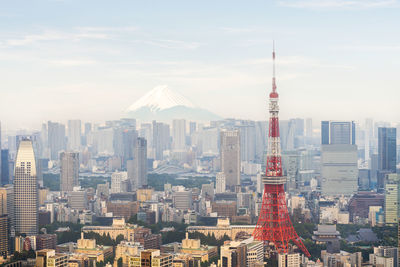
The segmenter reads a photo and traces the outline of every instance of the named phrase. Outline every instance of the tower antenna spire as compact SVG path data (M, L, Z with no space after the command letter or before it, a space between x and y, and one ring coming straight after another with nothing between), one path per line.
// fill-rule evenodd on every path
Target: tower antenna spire
M273 88L272 87L274 94L276 91L276 81L275 66L275 42L273 39L273 50L272 54L273 62L273 79L272 83L273 82L272 86Z

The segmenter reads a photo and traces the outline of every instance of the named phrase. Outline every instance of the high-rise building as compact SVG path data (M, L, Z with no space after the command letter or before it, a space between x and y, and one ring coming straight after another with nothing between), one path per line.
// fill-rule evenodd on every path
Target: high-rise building
M9 150L7 149L2 149L1 152L1 171L0 169L1 176L1 180L0 184L3 185L9 184L10 183L9 164Z
M337 144L348 144L355 145L355 123L352 121L321 121L321 144L325 145L330 144L332 145Z
M222 172L218 172L216 175L216 194L223 193L226 191L226 178L224 173Z
M127 192L128 182L127 184L128 177L128 173L126 172L113 172L111 176L111 193L116 193Z
M68 123L68 149L74 151L79 151L81 147L81 120L69 120Z
M133 188L137 189L147 185L147 143L146 139L142 138L137 138L136 143L134 157L134 181L133 183L135 187Z
M396 134L396 128L388 128L378 128L378 165L379 171L388 171L392 173L396 172Z
M79 185L79 180L78 182L79 174L79 153L75 152L71 152L70 151L66 152L62 152L60 155L60 161L61 165L60 172L61 188L60 188L62 192L72 191L74 187Z
M244 121L238 128L240 132L240 143L241 161L252 162L254 162L256 154L256 133L255 122L253 121Z
M36 235L38 232L38 189L35 156L31 140L24 140L20 142L17 153L15 165L14 186L15 229L17 233L29 235Z
M9 248L8 243L9 239L8 232L9 234L8 227L8 215L6 214L2 214L0 211L0 256L6 258L9 253Z
M351 195L357 192L358 188L358 176L357 153L357 146L349 144L336 144L334 145L322 145L321 150L321 174L322 178L321 185L322 193L326 195Z
M307 118L305 124L306 130L305 128L306 136L307 138L312 139L313 135L313 129L312 118Z
M385 223L388 224L393 225L397 224L399 216L399 203L400 197L399 199L400 194L399 187L400 187L399 182L400 184L400 174L387 174L386 176L386 180L384 188L385 188L385 198L384 205Z
M58 160L59 158L59 152L65 149L65 125L59 123L48 121L48 147L50 155L50 159L53 160Z
M225 174L226 187L232 190L236 185L240 185L240 136L238 130L221 130L220 147L221 171Z
M186 145L186 120L184 119L174 119L172 123L172 137L173 141L172 143L172 147L174 151L182 151L185 149Z
M192 191L190 190L180 189L177 191L173 192L172 197L173 200L173 204L176 209L183 210L191 210L192 208Z
M162 123L154 121L152 122L153 134L153 139L152 137L153 145L153 155L156 160L162 160L163 158L163 152L168 149L169 149L170 145L170 129L169 125Z

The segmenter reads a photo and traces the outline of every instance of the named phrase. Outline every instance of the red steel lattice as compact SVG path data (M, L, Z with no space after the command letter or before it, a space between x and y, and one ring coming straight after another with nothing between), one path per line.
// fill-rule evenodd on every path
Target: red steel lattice
M285 179L282 172L282 163L280 149L279 118L278 93L276 92L275 71L275 62L273 68L272 92L270 94L270 103L269 110L270 114L269 127L268 152L267 157L266 174L263 178L264 185L264 189L261 208L259 218L253 234L255 240L273 243L278 253L288 253L290 240L301 249L306 256L310 257L310 254L299 237L294 229L288 213L286 202L284 187ZM275 49L273 52L273 61L275 61Z

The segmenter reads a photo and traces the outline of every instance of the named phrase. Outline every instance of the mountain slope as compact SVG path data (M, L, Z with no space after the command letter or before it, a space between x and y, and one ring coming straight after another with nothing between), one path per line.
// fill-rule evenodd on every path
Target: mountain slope
M162 121L170 121L174 119L179 119L183 118L188 120L203 121L218 120L222 118L207 110L198 107L183 96L171 90L166 85L156 87L130 106L126 111L126 115L131 118L139 119L145 121L157 120Z

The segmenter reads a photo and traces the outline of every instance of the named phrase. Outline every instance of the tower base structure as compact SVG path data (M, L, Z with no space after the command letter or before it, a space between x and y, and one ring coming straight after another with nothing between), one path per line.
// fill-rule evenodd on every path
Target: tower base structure
M277 183L278 177L274 177L272 184L264 184L264 190L261 210L256 227L253 233L253 239L266 242L273 242L277 252L280 253L289 253L289 245L291 241L300 248L307 257L310 257L310 254L299 237L294 229L288 213L285 196L284 185L278 182ZM262 180L266 181L270 177L266 177Z

